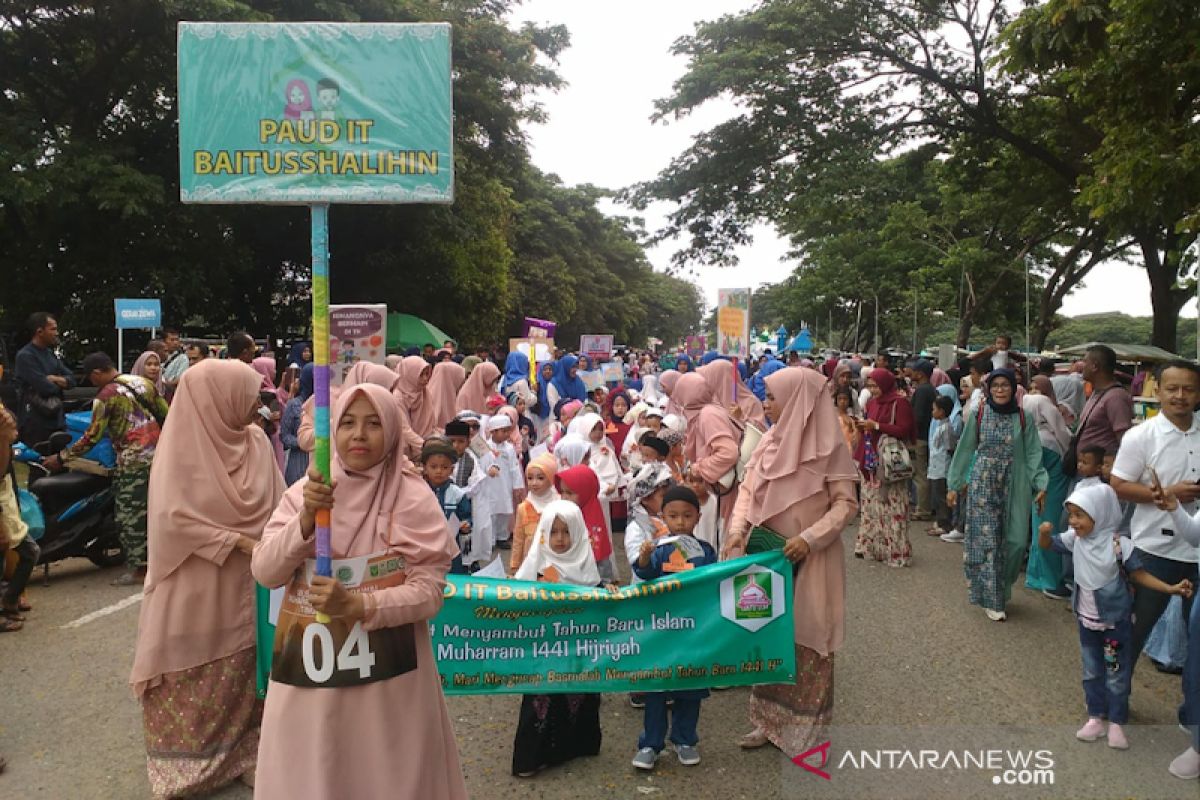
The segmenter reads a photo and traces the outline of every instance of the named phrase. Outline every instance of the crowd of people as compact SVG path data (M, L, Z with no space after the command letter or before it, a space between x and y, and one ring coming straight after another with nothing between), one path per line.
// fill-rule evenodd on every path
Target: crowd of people
M142 704L151 788L161 798L211 789L240 778L256 785L256 796L464 797L465 789L426 624L438 612L447 575L499 570L512 579L601 587L657 579L669 562L691 569L776 547L794 564L795 684L753 687L743 748L773 746L792 757L819 743L833 716L835 653L842 647L846 577L842 534L858 517L853 556L900 569L914 566L910 521L929 522L928 535L963 547L968 601L999 623L1022 571L1028 588L1071 603L1078 619L1087 719L1077 738L1125 749L1130 678L1140 652L1168 622L1188 633L1163 660L1185 662L1180 722L1191 726L1192 745L1168 767L1179 778L1200 777L1200 616L1190 602L1200 556L1200 452L1193 456L1200 369L1186 361L1165 363L1149 383L1162 412L1138 427L1112 351L1100 345L1067 369L1014 352L1007 338L944 371L925 358L894 365L887 356L730 360L717 355L635 353L619 363L622 380L589 388L580 375L596 366L584 355L561 352L533 366L524 352L459 354L451 341L352 367L330 397L331 475L322 475L312 462L317 414L311 344L299 341L281 364L244 333L233 333L219 359L170 332L124 375L103 352L84 358L84 377L99 388L88 433L45 464L56 470L108 435L118 454L114 479L129 570L120 580L145 587L131 684ZM303 590L314 610L399 656L379 676L316 690L278 655L264 705L255 695L254 584ZM514 736L512 772L523 777L600 749L599 694L525 695ZM645 715L631 764L651 771L669 742L682 765L700 764L700 714L708 689L637 693L627 699ZM54 355L53 319L44 314L17 363L24 401L17 421L3 414L0 436L40 436L55 423L37 399L58 395L76 380ZM402 558L403 581L360 593L309 571L317 516L331 509L333 558ZM332 755L312 726L354 730L356 745ZM20 572L2 598L5 623L19 625L29 605L19 606Z

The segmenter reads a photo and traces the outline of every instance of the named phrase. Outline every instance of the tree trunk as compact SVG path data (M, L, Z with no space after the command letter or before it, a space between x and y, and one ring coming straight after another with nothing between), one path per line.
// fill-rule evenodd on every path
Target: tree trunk
M956 335L956 347L962 349L969 349L969 343L976 307L976 300L973 282L969 275L964 275L964 282L966 286L966 290L960 293L958 313L958 325Z
M1179 312L1190 297L1190 293L1177 287L1179 262L1184 245L1179 236L1171 232L1147 231L1138 235L1138 243L1143 254L1144 264L1150 282L1153 317L1151 344L1171 352L1176 352Z

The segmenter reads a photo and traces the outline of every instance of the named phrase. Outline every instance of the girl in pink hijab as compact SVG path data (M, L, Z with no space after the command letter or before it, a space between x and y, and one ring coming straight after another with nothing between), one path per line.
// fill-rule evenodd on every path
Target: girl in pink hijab
M301 119L310 120L314 118L314 114L310 91L306 81L296 78L288 82L285 92L285 99L286 103L283 113L284 119Z
M399 380L394 393L396 395L414 433L422 439L435 431L433 409L427 394L427 387L431 379L433 367L422 356L408 356L403 359L396 370Z
M448 422L454 419L457 412L456 403L457 395L467 378L464 368L459 364L452 361L445 361L434 364L427 389L427 401L433 416L433 425L435 430L442 430Z
M188 369L181 378L157 448L149 483L148 520L148 565L130 685L141 702L148 755L148 778L155 798L209 793L245 774L252 779L258 748L261 705L256 699L254 584L250 555L284 488L267 438L257 423L261 377L240 361L207 359Z
M729 361L718 359L698 368L697 372L703 375L717 403L737 418L751 423L765 432L767 424L762 404L741 378L735 366ZM735 401L734 394L735 380L737 387L737 396Z
M488 360L479 364L471 371L457 397L456 402L457 411L469 410L482 414L486 411L486 401L495 391L497 383L501 376L499 368L493 363Z
M770 742L791 758L824 741L823 728L830 723L833 706L833 654L843 642L845 575L842 532L858 512L855 489L859 473L840 432L836 411L828 399L825 379L813 370L781 369L766 378L766 414L773 423L750 459L722 556L727 559L744 555L752 528L763 527L784 538L783 552L798 569L794 586L794 634L798 676L796 684L756 688L751 692L750 715L755 728L739 740L743 748L755 748Z
M673 393L675 387L682 374L676 370L672 369L667 369L658 376L658 387L662 393L667 396L667 403L664 411L669 414L681 415L681 408L674 398Z
M273 393L274 398L268 407L272 415L269 437L275 452L281 473L286 466L286 457L283 446L278 434L278 427L281 420L283 408L287 401L285 393L277 388L275 382L276 364L274 358L269 356L261 356L252 360L251 367L262 376L260 388L260 393Z
M266 587L287 587L276 630L272 671L264 714L255 790L257 800L288 800L299 797L375 799L410 798L449 800L467 797L452 724L446 709L428 624L441 608L446 575L458 549L449 535L440 505L404 454L403 417L389 390L369 383L343 389L333 414L335 438L331 462L331 485L310 476L291 486L274 511L251 563L255 578ZM314 609L333 618L324 631L334 642L331 657L355 637L358 649L377 656L372 664L317 673L306 666L303 654L304 629L315 624ZM322 508L332 508L331 549L334 575L350 574L344 579L315 577L315 513Z
M716 484L737 464L740 453L741 432L726 410L716 403L704 376L697 372L683 374L677 381L671 396L681 407L686 421L686 434L684 452L688 465L688 477L704 481L716 495L721 493ZM721 514L728 526L738 492L736 484L720 498Z

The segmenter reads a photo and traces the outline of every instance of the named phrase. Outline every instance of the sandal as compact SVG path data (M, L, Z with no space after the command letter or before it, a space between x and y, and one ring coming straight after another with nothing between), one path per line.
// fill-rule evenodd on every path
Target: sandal
M18 610L21 612L31 612L33 609L32 605L22 596L18 602Z
M16 608L0 608L0 615L9 620L16 622L22 622L26 621L25 616Z
M762 730L757 728L739 738L738 745L744 749L756 749L768 744L768 739L766 733Z
M0 633L14 632L19 631L23 628L23 622L11 619L12 618L4 617L0 619Z

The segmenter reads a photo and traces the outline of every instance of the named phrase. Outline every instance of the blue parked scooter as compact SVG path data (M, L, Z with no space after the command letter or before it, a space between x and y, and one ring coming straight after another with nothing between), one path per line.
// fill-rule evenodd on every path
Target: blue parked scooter
M45 529L40 537L35 537L42 551L38 563L47 567L51 563L72 557L85 557L101 568L115 566L124 562L125 555L118 537L114 514L114 494L111 477L75 471L53 474L39 463L42 457L59 452L71 443L70 433L60 432L31 449L19 443L14 450L14 459L29 465L28 489L39 504L45 521Z

